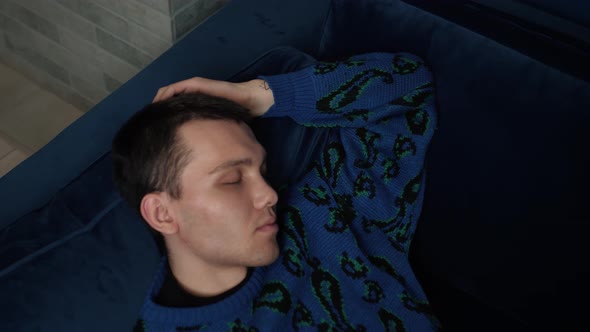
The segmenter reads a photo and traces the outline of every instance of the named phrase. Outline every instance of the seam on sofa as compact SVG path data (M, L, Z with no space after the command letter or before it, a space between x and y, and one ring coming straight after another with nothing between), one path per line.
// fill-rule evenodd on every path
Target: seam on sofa
M30 207L26 210L22 210L27 211L19 214L13 217L13 220L3 225L1 229L9 227L15 223L19 221L20 218L37 210L42 209L51 202L54 197L60 192L66 188L72 183L77 180L87 172L88 170L105 157L111 152L111 148L109 144L106 151L101 152L97 157L88 162L86 166L82 167L78 174L64 181L62 185L52 190L52 193L47 195L47 197L40 201L38 205ZM55 138L45 146L41 149L47 149L51 143L52 144ZM42 150L40 150L22 162L24 163L36 154ZM59 135L63 135L63 132L58 134ZM76 121L80 120L81 118L77 120Z
M330 0L330 5L325 16L323 24L321 28L322 34L316 50L315 52L316 56L316 59L320 60L323 56L323 53L325 49L325 43L327 26L332 16L334 5L334 0Z
M280 49L291 48L290 46L276 46L278 47L274 47L258 56L253 60L248 63L231 76L226 79L231 82L235 82L236 78L243 74L246 71L261 60L273 52Z
M99 213L91 219L89 223L85 226L73 232L68 235L49 244L40 249L33 253L19 260L3 269L0 273L0 278L10 273L26 263L46 253L64 243L76 237L77 236L90 230L109 212L116 206L121 203L122 199L119 197L109 204Z
M297 49L291 46L285 45L281 46L278 46L274 47L257 57L246 65L244 66L238 71L230 77L229 76L228 81L235 82L236 78L240 76L262 60L263 59L269 55L277 51L282 50L291 50L300 52L302 52Z

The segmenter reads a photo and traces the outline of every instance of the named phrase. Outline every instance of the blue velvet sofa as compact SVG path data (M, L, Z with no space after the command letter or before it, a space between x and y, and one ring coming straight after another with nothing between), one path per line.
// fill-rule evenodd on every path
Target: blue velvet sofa
M56 137L51 142L0 180L0 331L131 331L160 256L159 248L138 216L122 202L111 181L110 144L115 132L129 116L151 101L158 87L193 76L233 80L274 49L284 45L303 51L315 59L328 60L371 51L408 51L426 60L434 73L439 120L427 159L427 180L424 208L411 252L411 262L445 331L486 331L567 330L585 321L589 295L588 241L590 166L590 90L587 46L568 48L569 39L528 28L492 11L466 11L478 7L469 1L453 1L444 8L432 1L363 0L235 0L217 13ZM300 150L302 142L286 141L283 158ZM589 27L583 17L575 22ZM287 56L290 49L280 48ZM484 12L485 20L476 17Z

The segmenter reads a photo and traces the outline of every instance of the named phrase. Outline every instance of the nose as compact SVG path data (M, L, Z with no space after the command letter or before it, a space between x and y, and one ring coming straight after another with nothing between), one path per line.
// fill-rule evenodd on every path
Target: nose
M258 209L262 209L276 205L278 200L278 195L274 189L269 185L265 179L261 176L257 184L253 189L254 191L253 195L254 199L254 206Z

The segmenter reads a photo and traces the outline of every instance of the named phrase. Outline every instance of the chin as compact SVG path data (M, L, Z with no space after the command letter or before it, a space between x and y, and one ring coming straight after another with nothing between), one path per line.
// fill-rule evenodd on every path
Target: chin
M260 267L270 265L276 261L279 255L279 250L278 245L275 244L272 249L265 249L268 251L263 254L265 255L259 255L256 260L256 261L252 263L251 267Z

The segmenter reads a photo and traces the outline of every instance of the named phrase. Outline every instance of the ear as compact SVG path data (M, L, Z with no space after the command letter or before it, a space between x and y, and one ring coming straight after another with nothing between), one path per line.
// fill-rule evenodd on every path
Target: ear
M168 235L176 233L178 230L178 224L173 212L170 202L170 200L165 193L150 193L144 196L140 204L140 211L142 216L151 227L164 235Z

